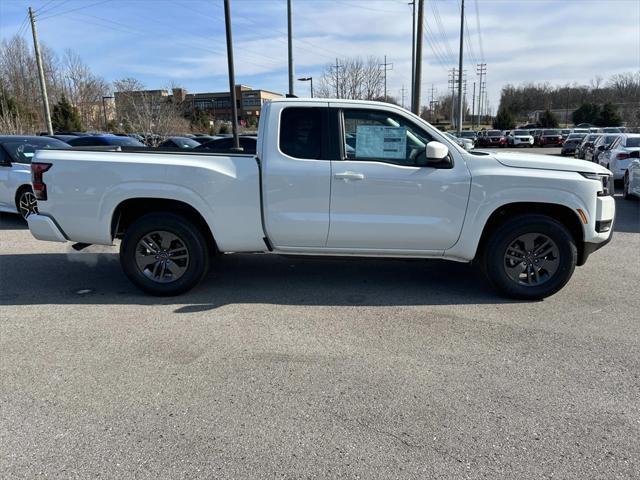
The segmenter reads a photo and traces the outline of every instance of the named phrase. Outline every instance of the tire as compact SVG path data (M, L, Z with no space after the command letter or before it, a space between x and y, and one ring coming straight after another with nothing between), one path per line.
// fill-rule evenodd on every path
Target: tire
M490 235L485 245L483 257L483 269L490 283L500 292L509 298L532 300L542 299L558 292L571 278L577 262L577 249L574 239L565 226L550 217L532 214L513 217L494 230ZM513 258L519 251L523 252L525 261L518 261ZM539 256L528 255L526 246L532 247L530 253L542 249ZM516 281L513 276L520 274L526 276ZM530 267L524 267L530 261ZM524 236L525 242L520 241ZM529 279L533 280L528 284Z
M18 212L25 221L29 215L38 213L37 202L32 190L31 186L23 186L17 191L15 201Z
M178 295L192 289L202 280L209 270L209 249L204 235L191 221L172 213L157 212L142 216L128 228L120 245L120 261L124 272L132 283L146 293L158 296L169 296Z

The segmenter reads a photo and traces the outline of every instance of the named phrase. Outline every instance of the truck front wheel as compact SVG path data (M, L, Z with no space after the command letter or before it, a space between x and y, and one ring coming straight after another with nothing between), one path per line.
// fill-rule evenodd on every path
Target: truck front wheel
M569 231L560 222L543 215L522 215L508 220L490 234L484 250L484 271L494 287L507 296L519 299L541 299L552 295L561 289L571 278L577 262L577 250L575 241Z
M164 296L178 295L196 286L205 277L209 267L209 253L205 238L202 233L193 223L178 215L169 212L147 214L135 221L127 230L120 246L120 262L125 273L131 282L142 290L153 295Z

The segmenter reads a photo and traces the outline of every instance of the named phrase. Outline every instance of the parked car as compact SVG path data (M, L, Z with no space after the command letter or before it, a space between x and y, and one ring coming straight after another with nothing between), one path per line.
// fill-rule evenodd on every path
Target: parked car
M477 144L481 147L505 147L507 143L506 144L506 139L501 130L489 130L487 131L480 132L481 134L478 138Z
M163 142L158 145L159 148L188 149L192 149L201 145L200 143L191 138L183 137L177 137L171 137L167 139Z
M629 158L631 152L640 150L640 134L619 134L613 141L608 148L601 152L598 158L599 163L610 170L613 174L614 180L622 180L630 162Z
M560 131L563 138L564 139L565 139L572 133L573 133L571 129L561 129Z
M78 135L64 134L55 134L53 135L46 135L46 137L51 138L53 138L64 142L67 143L71 140L78 138Z
M559 129L543 129L541 133L538 138L538 144L540 147L551 146L561 146L563 142L563 138Z
M585 159L599 164L599 158L602 153L608 149L613 142L620 134L601 134L598 139L594 141L593 147L585 152Z
M427 122L398 106L370 101L289 98L270 101L262 107L256 155L245 155L119 151L40 150L32 166L34 191L38 194L40 214L28 216L29 229L40 240L110 245L120 238L120 262L128 278L141 289L154 295L175 295L191 289L206 275L212 255L243 252L329 256L336 255L446 259L481 264L491 284L506 296L536 300L554 294L568 282L576 266L584 264L589 254L609 242L615 211L610 172L597 164L542 155L465 151ZM353 151L346 149L346 135L356 136Z
M640 196L640 152L636 150L637 151L630 152L629 159L630 161L623 180L623 195L625 199L631 199L632 197L639 198Z
M226 138L226 136L221 135L217 135L215 136L199 134L192 139L200 144L208 143L207 142L221 138Z
M470 139L458 137L448 132L444 132L451 140L456 142L457 144L463 148L468 151L473 149L474 148L474 144L473 143Z
M572 132L572 133L589 134L590 134L589 128L574 128Z
M587 134L582 141L582 143L577 147L575 152L574 157L580 159L584 159L587 151L593 148L593 144L601 134Z
M196 151L208 151L214 153L229 153L233 145L233 137L225 137L212 140L195 148ZM243 153L252 154L256 154L257 144L257 137L253 136L240 136L239 141L240 145L243 149Z
M603 133L624 133L624 132L623 128L619 127L606 127L602 128L602 130Z
M516 130L511 131L510 135L507 137L507 141L510 146L514 146L533 147L534 140L532 135L530 135L528 130L520 130L516 129Z
M534 145L539 145L539 139L541 135L543 130L541 129L536 129L530 134L533 136L534 140Z
M464 130L460 133L462 138L470 139L473 143L475 147L475 145L477 141L477 137L478 135L476 131L468 130Z
M106 146L116 146L139 147L145 147L145 144L129 136L105 135L92 135L90 136L84 136L73 139L68 142L72 147L83 147Z
M579 133L570 133L564 141L562 145L561 151L561 155L575 154L576 150L581 144L583 140L587 135Z
M37 213L37 202L31 186L31 173L30 164L35 151L39 149L64 148L70 148L68 144L54 138L39 136L0 136L0 212L19 213L23 218L27 218L30 214Z

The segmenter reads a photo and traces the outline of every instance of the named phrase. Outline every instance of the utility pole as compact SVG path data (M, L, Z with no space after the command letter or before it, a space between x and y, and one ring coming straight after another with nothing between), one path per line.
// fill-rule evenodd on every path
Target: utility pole
M288 32L288 72L289 92L289 96L294 96L294 71L293 58L292 35L292 0L287 0L287 10Z
M46 84L44 73L37 32L35 19L33 11L30 6L28 9L31 25L33 38L35 55L36 59L43 102L44 118L48 135L53 135L53 131Z
M415 0L413 0L407 4L412 6L412 53L411 76L411 88L412 92L411 105L411 111L414 111L413 98L413 90L415 83L415 64L416 32L416 27L415 23L416 11L416 5Z
M405 90L404 84L401 89L401 105L404 109L405 107L405 94L406 88Z
M412 92L413 96L412 109L414 114L419 115L420 111L421 84L422 74L422 56L423 34L424 2L424 0L418 0L418 14L416 40L416 52L414 76L414 83Z
M435 92L434 85L432 82L431 89L431 93L429 105L430 119L430 121L433 121L434 107L437 103L434 99L434 94Z
M385 54L384 59L384 63L379 65L384 68L384 100L386 103L387 99L387 71L389 70L393 70L393 63L387 63L387 57ZM390 66L390 68L387 67Z
M232 117L233 146L232 151L242 151L239 144L237 110L234 65L233 54L232 35L230 15L230 7L229 0L224 0L224 9L226 33L228 68Z
M455 112L455 94L456 76L456 72L457 72L456 68L452 68L449 72L450 76L448 82L451 89L451 95L450 122L452 127L455 127L454 110Z
M338 58L336 58L336 62L335 66L332 67L335 68L336 82L336 98L340 98L339 85L339 68L343 67L340 64L339 66Z
M472 106L471 125L471 129L474 130L475 124L475 106L476 86L476 82L473 82Z
M463 57L464 31L464 0L461 0L461 10L460 33L459 56L458 79L458 119L457 132L459 137L461 135L463 118L462 119L463 113L462 81Z
M485 83L483 83L483 77L486 73L486 63L481 63L477 65L476 71L479 76L479 82L478 105L478 111L477 109L478 120L477 125L480 126L482 107L482 102L483 90L485 87Z

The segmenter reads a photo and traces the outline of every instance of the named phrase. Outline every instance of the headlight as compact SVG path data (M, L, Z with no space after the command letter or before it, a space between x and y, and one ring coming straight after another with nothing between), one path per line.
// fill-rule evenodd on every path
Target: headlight
M580 172L582 176L589 179L599 181L601 184L601 189L598 193L598 196L614 196L614 187L613 183L612 176L608 174L602 174L592 173Z

